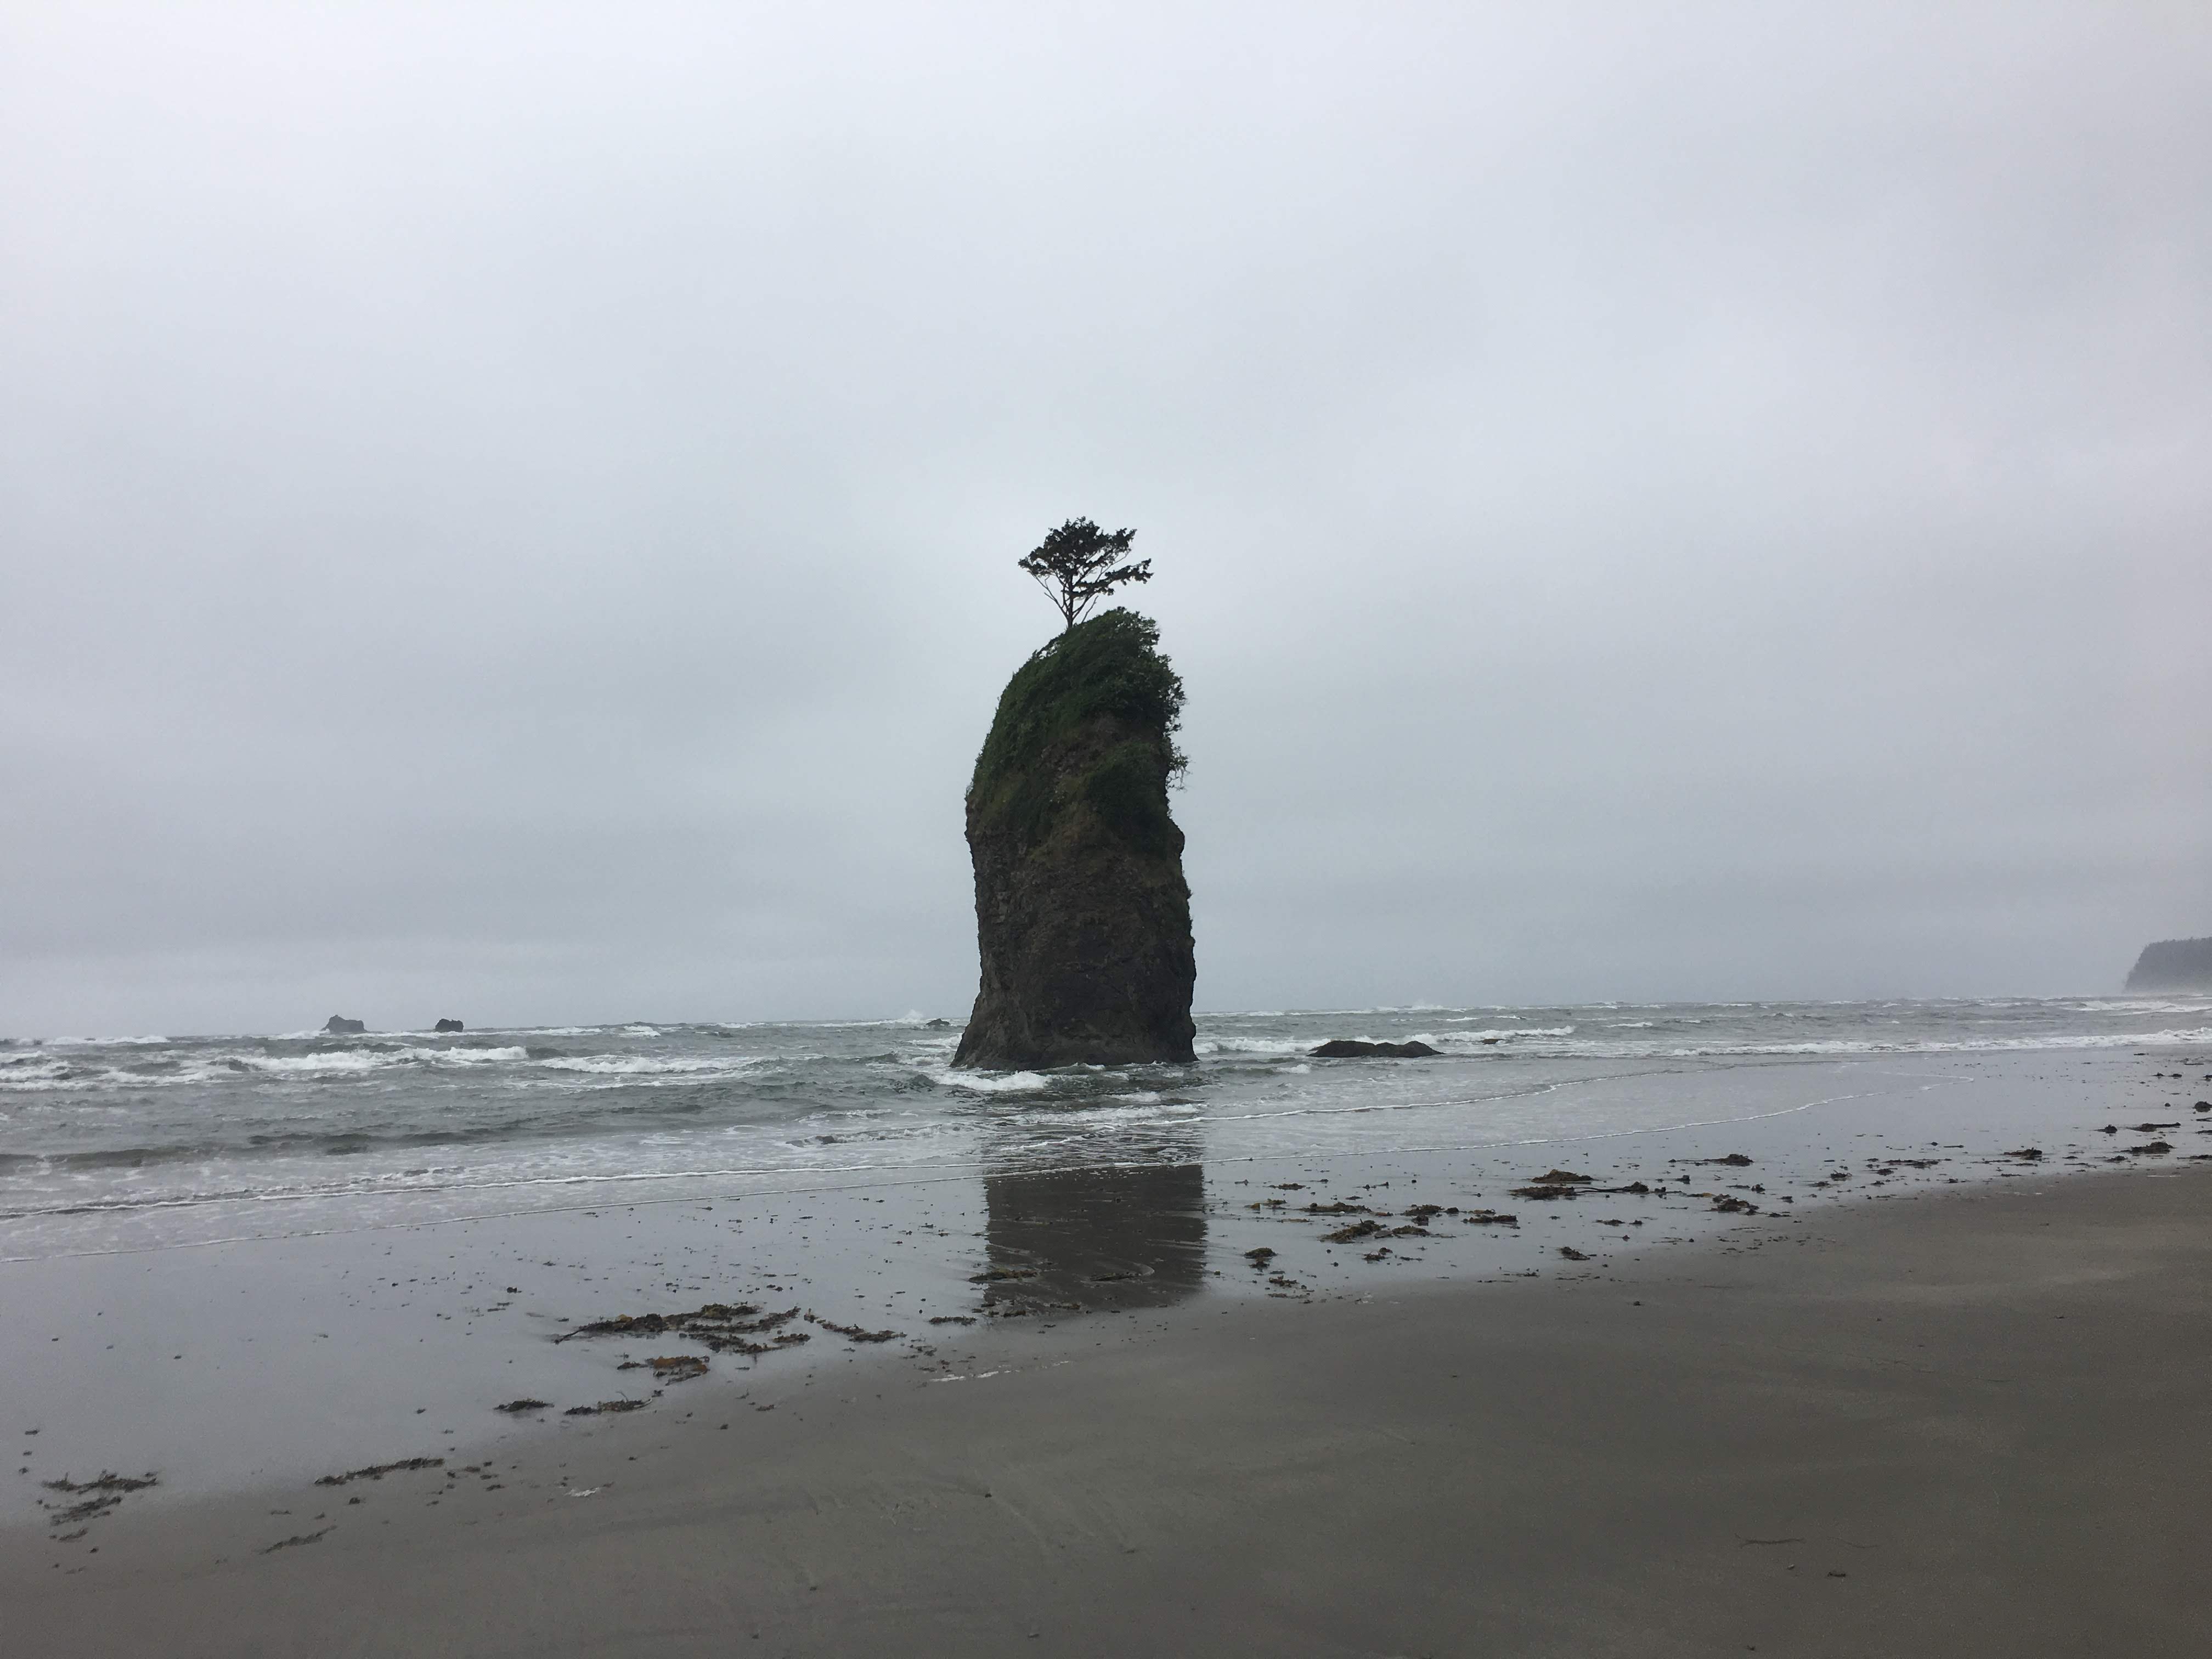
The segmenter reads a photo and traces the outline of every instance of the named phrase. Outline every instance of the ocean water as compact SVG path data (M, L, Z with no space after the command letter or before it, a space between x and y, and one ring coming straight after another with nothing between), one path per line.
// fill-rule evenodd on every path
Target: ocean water
M2212 1044L2212 999L2104 999L1263 1012L1202 1016L1196 1064L975 1073L950 1066L957 1030L915 1019L836 1024L629 1024L467 1032L0 1040L0 1259L16 1261L345 1231L715 1194L806 1192L1100 1168L1137 1169L1585 1140L1802 1109L1794 1095L1745 1074L1855 1059L2105 1050L2161 1051ZM1314 1060L1306 1051L1336 1036L1430 1042L1444 1057L1419 1062Z

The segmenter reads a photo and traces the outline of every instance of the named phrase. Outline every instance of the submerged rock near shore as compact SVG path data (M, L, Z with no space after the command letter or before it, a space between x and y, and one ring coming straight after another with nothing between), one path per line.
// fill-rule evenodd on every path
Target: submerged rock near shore
M1350 1039L1332 1039L1308 1051L1311 1057L1331 1058L1421 1058L1439 1056L1442 1051L1417 1039L1401 1042L1374 1042Z
M2212 938L2158 941L2144 947L2125 983L2126 990L2212 992Z
M1076 626L1035 653L1008 683L975 768L967 799L967 832L975 876L981 987L954 1064L1003 1068L1193 1060L1194 954L1182 854L1185 838L1168 811L1167 787L1182 763L1173 741L1184 696L1180 680L1158 649L1156 624L1119 608Z

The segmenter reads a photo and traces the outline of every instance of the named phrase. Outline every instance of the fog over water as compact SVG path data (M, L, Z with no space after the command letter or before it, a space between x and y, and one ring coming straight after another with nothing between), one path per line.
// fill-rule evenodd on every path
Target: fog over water
M2148 939L2212 931L2212 15L2195 7L1734 5L304 9L15 6L0 36L0 1036L297 1031L337 1011L398 1028L964 1014L976 970L960 795L1000 684L1054 621L1012 561L1068 515L1134 526L1159 575L1137 595L1188 684L1187 833L1204 1008L2106 993Z

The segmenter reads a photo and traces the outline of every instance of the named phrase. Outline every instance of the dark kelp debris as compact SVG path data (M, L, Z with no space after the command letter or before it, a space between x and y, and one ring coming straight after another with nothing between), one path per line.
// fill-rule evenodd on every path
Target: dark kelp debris
M1591 1260L1589 1255L1571 1246L1561 1245L1559 1249L1559 1255L1567 1260L1578 1262Z
M645 1360L626 1360L617 1367L617 1370L652 1368L657 1378L668 1381L683 1381L705 1375L708 1368L708 1361L701 1356L657 1356Z
M574 1338L623 1335L672 1334L698 1341L715 1352L733 1352L757 1355L810 1340L806 1333L787 1332L763 1343L750 1339L765 1334L800 1316L799 1308L763 1315L757 1305L710 1304L687 1313L629 1316L580 1325L554 1339L556 1343Z
M562 1415L572 1417L598 1414L615 1414L643 1409L647 1401L623 1399L617 1399L568 1408Z
M267 1554L286 1548L307 1545L319 1540L334 1529L334 1525L325 1527L312 1533L293 1535L266 1547L258 1553Z
M42 1482L43 1488L82 1500L56 1508L43 1498L38 1502L50 1511L46 1524L54 1527L70 1526L104 1517L120 1506L125 1494L158 1485L160 1477L150 1471L142 1477L127 1477L106 1470L94 1479L79 1483L64 1477ZM55 1541L71 1541L84 1535L85 1528L80 1526L78 1531L58 1538Z
M442 1468L446 1461L441 1457L417 1457L375 1466L370 1466L342 1474L321 1476L313 1483L319 1486L338 1486L361 1479L380 1480L387 1474Z
M121 1494L110 1494L89 1498L51 1512L49 1525L66 1525L102 1517L123 1502Z
M72 1495L95 1492L127 1493L159 1485L159 1475L151 1472L141 1477L124 1477L112 1472L104 1472L94 1480L85 1482L74 1482L66 1478L41 1482L45 1489Z
M551 1402L526 1397L503 1403L495 1407L497 1411L510 1414L518 1414L550 1408Z
M899 1340L903 1334L896 1329L868 1330L860 1326L842 1324L819 1317L810 1312L804 1316L809 1322L846 1337L849 1340L858 1343L878 1343Z

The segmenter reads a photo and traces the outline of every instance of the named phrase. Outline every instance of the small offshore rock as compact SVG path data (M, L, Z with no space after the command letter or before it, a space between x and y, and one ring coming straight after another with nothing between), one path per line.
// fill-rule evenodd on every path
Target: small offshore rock
M1385 1058L1417 1058L1439 1056L1441 1051L1424 1042L1414 1041L1401 1042L1371 1042L1356 1040L1337 1039L1324 1042L1309 1052L1311 1057L1333 1058L1376 1057Z
M441 1034L463 1032L465 1029L463 1021L449 1018L441 1018L435 1022L434 1031Z
M326 1034L341 1035L363 1034L368 1029L364 1021L334 1014L328 1020L323 1029Z

